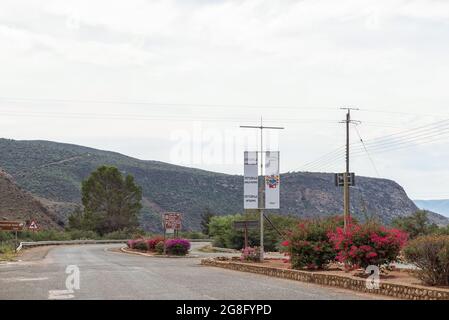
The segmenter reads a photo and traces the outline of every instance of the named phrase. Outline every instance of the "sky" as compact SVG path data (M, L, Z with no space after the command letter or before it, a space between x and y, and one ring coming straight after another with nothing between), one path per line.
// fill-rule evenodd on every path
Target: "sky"
M449 198L449 135L447 131L449 115L449 2L434 0L340 0L282 0L230 0L127 1L107 0L46 1L2 0L0 6L0 137L21 140L48 140L78 144L118 152L141 159L162 161L220 172L239 174L243 172L243 151L260 149L258 130L240 129L239 125L258 125L262 116L264 125L285 127L283 130L265 130L263 150L281 150L281 171L313 171L340 172L344 170L343 147L345 142L344 107L359 108L352 112L352 118L361 122L351 124L351 170L360 175L393 179L403 186L412 199Z

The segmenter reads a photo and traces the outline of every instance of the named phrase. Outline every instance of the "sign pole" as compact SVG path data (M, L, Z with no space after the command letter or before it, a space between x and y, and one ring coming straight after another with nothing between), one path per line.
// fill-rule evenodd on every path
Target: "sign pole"
M263 126L263 120L261 116L260 122L260 126L240 126L240 128L260 129L260 174L262 177L264 183L261 185L261 189L259 192L259 207L258 212L259 210L260 228L260 257L259 255L260 262L264 262L264 203L264 190L265 182L263 174L263 129L285 129L282 127L273 127Z

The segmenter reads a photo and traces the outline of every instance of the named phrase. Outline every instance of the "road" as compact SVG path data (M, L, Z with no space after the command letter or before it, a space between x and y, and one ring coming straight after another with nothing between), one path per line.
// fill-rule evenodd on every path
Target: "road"
M110 251L122 245L74 245L72 246L58 246L47 249L46 255L43 259L18 262L0 265L0 300L13 299L81 299L85 300L96 299L137 299L156 300L160 299L181 300L205 300L209 299L224 300L251 299L310 300L371 299L376 297L348 291L293 281L199 265L200 258L157 258L140 256ZM80 271L80 290L66 291L66 269L68 265L76 265Z

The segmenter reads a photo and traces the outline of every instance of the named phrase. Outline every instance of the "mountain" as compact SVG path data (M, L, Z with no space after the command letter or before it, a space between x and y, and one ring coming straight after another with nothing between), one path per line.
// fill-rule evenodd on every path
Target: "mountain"
M449 218L449 199L444 199L446 200L414 200L415 204L421 209L425 210L429 210L445 216Z
M55 213L32 195L25 191L15 184L11 176L2 170L0 170L0 220L16 220L28 222L35 220L41 229L61 229L61 225L58 225L58 218Z
M193 230L199 229L202 212L208 207L217 214L233 214L243 211L243 176L217 173L154 161L144 161L113 152L99 150L81 146L45 141L20 141L0 139L0 164L17 182L22 188L51 203L62 219L66 219L72 208L80 204L81 181L89 176L91 172L101 165L110 165L118 167L124 174L132 174L143 190L143 205L141 223L146 230L161 230L161 213L165 211L178 211L184 214L183 224L186 229ZM291 214L304 217L331 215L343 212L342 189L334 186L333 175L328 173L304 173L294 172L281 175L281 214ZM409 199L401 186L389 180L358 177L358 186L353 188L352 199L353 210L359 218L374 217L386 223L397 217L411 214L417 210L416 205ZM448 219L435 215L440 224L447 224Z

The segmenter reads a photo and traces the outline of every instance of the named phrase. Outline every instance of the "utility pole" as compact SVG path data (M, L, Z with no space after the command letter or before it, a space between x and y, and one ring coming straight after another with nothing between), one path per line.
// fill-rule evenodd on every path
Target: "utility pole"
M351 120L351 110L360 110L356 108L340 108L347 111L346 119L341 122L346 124L346 170L343 175L344 183L344 231L346 232L347 228L349 224L350 212L350 183L349 179L351 175L350 170L350 123L360 123L357 121Z
M260 261L263 262L264 260L264 206L265 208L264 201L264 182L259 189L259 210L258 208L260 219L260 223L259 221L260 227ZM240 126L240 128L260 129L260 174L263 178L263 154L264 150L263 145L263 129L285 129L282 127L277 127L263 126L263 120L261 116L260 122L260 126Z

